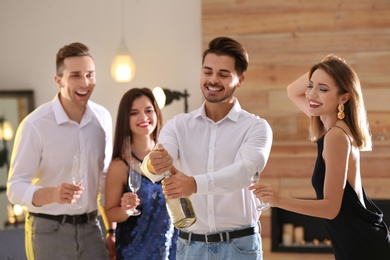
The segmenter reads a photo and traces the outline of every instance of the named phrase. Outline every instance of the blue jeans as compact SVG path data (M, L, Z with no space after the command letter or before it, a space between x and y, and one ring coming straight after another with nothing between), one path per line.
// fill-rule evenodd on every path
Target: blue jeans
M262 260L262 244L261 237L259 233L252 235L238 238L223 242L211 243L192 241L179 238L177 243L177 247L176 260L188 260L192 259L197 260L228 259L235 260L237 259L242 260L248 259L253 260Z

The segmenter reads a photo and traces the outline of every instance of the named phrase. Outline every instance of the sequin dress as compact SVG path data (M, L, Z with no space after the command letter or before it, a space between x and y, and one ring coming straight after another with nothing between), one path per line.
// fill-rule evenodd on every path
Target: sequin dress
M161 183L153 183L146 177L142 175L141 187L137 193L140 200L140 204L137 208L142 212L139 216L130 216L125 222L117 223L116 234L116 252L118 260L123 259L157 260L170 259L175 259L176 251L176 244L178 235L178 231L174 227L170 219L165 203L165 199L162 190ZM125 192L130 192L128 185Z
M366 260L370 259L375 260L390 260L390 237L388 229L386 225L383 221L383 213L366 194L363 188L364 200L366 208L361 204L355 191L347 181L339 214L333 220L322 219L332 241L332 246L336 260ZM318 149L318 155L312 179L312 183L317 195L317 199L323 199L323 190L325 175L325 163L322 156L324 136L317 141Z

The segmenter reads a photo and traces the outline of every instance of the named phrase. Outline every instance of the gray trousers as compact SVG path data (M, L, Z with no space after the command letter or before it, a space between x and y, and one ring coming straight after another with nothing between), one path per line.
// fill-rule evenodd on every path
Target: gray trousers
M62 224L56 221L32 216L28 214L26 218L25 229L25 239L26 255L29 260L43 260L48 259L65 260L100 259L105 260L109 259L108 252L105 246L102 233L99 222L97 219L85 224L79 224L75 225L66 223Z

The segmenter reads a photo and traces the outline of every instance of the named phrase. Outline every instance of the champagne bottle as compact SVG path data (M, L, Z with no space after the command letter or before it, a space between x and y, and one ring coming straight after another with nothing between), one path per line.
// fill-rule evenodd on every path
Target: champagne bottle
M179 198L177 199L166 199L166 203L169 215L175 227L179 229L187 228L194 224L196 221L196 216L190 198ZM164 173L164 178L169 178L172 174L168 171Z

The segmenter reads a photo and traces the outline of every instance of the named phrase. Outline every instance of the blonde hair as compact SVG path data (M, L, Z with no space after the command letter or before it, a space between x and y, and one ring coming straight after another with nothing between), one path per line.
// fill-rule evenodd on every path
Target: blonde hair
M334 79L339 90L337 94L341 95L346 93L350 93L350 98L344 105L345 118L343 119L350 129L354 139L356 141L358 148L362 151L368 151L372 149L372 143L370 130L367 118L366 110L364 104L360 81L355 71L342 59L333 54L330 54L324 58L321 62L315 65L310 69L309 76L310 79L315 70L319 69L323 70ZM328 129L325 129L323 124L318 116L312 116L310 120L309 133L310 141L317 141L322 136L323 136Z

